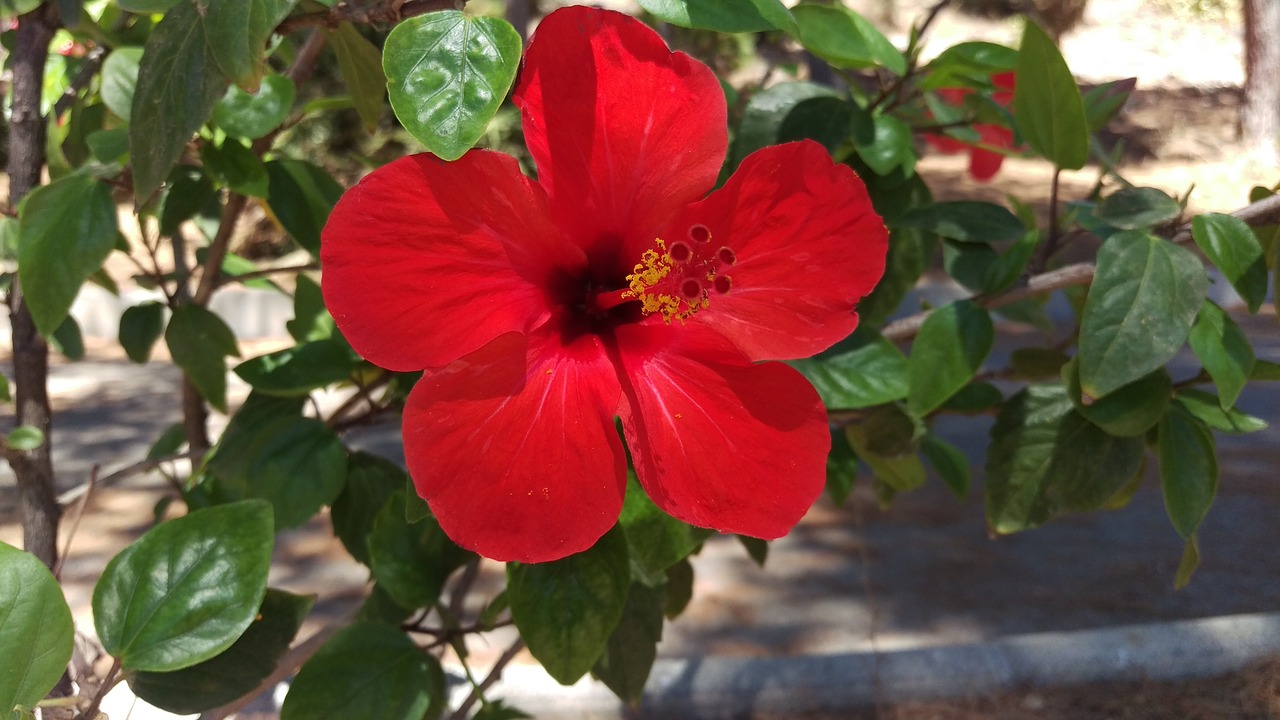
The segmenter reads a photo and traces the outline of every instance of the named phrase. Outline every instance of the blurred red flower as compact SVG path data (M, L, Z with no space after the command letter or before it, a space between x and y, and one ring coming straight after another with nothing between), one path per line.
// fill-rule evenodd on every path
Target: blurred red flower
M1001 148L1018 151L1021 147L1015 143L1013 133L1009 128L996 124L977 123L970 127L979 134L979 143L969 143L945 135L931 133L925 135L926 141L937 150L946 154L954 154L968 151L970 155L969 173L975 180L988 181L1000 170L1005 154L990 148ZM1015 74L1011 71L991 75L991 81L997 90L991 96L994 102L1007 107L1012 100L1015 80ZM975 91L968 88L943 88L936 92L949 105L962 106L966 97Z
M324 297L344 335L366 359L394 371L426 370L404 410L404 444L410 475L446 533L460 545L497 560L548 561L587 549L617 521L627 483L627 457L614 423L619 416L639 481L659 508L690 524L763 538L781 537L801 518L823 488L830 439L825 408L801 374L779 361L810 356L850 334L858 320L853 308L883 274L888 235L857 176L810 141L769 148L749 156L723 187L712 192L727 147L726 104L713 72L683 53L672 53L653 30L620 13L571 6L545 17L528 49L514 98L539 178L530 181L507 154L474 149L452 164L423 153L376 169L339 200L323 234Z

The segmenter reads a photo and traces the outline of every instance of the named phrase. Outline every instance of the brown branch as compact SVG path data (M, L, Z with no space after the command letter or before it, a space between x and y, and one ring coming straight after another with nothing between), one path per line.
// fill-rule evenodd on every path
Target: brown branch
M53 110L53 117L59 117L68 111L82 90L86 89L101 68L108 53L105 47L98 45L88 52L81 67L57 101Z
M450 720L466 720L470 709L482 696L484 691L499 679L504 668L524 647L523 639L517 639L499 658L483 681L475 687L454 713L450 716Z
M465 4L465 0L410 0L399 5L393 0L384 4L368 7L342 3L328 10L299 14L285 19L276 29L276 33L285 35L304 27L322 27L332 29L337 28L340 23L347 22L364 25L371 24L393 24L407 18L442 10L461 10Z
M24 299L19 280L14 277L8 299L12 337L16 415L16 424L34 426L43 433L44 443L32 450L8 450L6 456L14 471L21 498L24 548L51 568L56 565L58 525L61 513L55 497L55 480L51 456L51 407L48 394L48 345L37 329ZM39 185L44 164L46 121L40 111L45 66L50 42L59 25L56 3L47 2L35 10L21 16L10 61L12 101L7 172L9 181L8 207L16 208L23 197Z
M1091 284L1097 269L1093 263L1085 262L1067 266L1032 276L1020 285L1004 293L988 297L978 295L970 297L985 308L992 309L1004 306L1057 289ZM1280 195L1276 195L1251 204L1230 214L1252 226L1266 225L1280 222ZM892 342L903 342L915 336L926 318L932 313L928 310L893 322L885 326L881 332L882 336ZM1191 223L1186 223L1170 238L1173 243L1184 244L1192 240Z
M221 278L219 286L238 283L242 283L278 274L295 273L318 270L319 264L314 262L297 265L266 268Z
M90 491L105 487L130 477L162 466L167 463L185 460L197 460L203 452L189 451L164 457L139 461L107 475L99 479L74 488L63 493L58 496L59 505L66 506L85 495Z

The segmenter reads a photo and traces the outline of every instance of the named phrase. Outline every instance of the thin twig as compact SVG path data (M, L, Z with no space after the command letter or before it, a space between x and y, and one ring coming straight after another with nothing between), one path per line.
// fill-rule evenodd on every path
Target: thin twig
M79 498L88 494L91 489L103 488L137 474L151 470L170 462L198 459L203 453L196 451L189 451L159 458L140 461L114 472L94 481L67 491L58 496L58 503L64 507L75 501Z
M451 617L456 618L460 615L466 597L478 576L480 565L480 556L475 556L468 562L462 574L452 589L447 606L448 611Z
M52 571L55 578L61 580L61 571L73 540L77 532L89 499L96 484L100 466L95 464L91 469L87 482L82 486L81 500L70 516L70 526L63 547L56 564Z
M220 272L223 261L227 254L231 239L241 214L247 204L247 198L243 195L232 192L229 196L221 214L219 228L208 248L204 259L202 275L192 300L197 305L206 306L219 284Z
M1042 245L1030 268L1032 274L1042 272L1054 254L1057 252L1060 234L1058 226L1058 210L1060 190L1060 176L1063 168L1055 165L1052 177L1048 211L1048 236L1044 245Z
M118 674L122 663L118 657L113 657L113 662L107 673L104 677L102 683L98 688L89 706L86 710L82 717L93 719L97 717L100 706L106 695L118 680Z
M450 716L450 720L466 720L470 708L483 696L483 692L499 679L504 668L524 647L524 641L518 638L499 658L483 681L476 685L466 699L461 703L456 711Z
M242 283L257 279L279 274L297 273L318 270L319 264L314 262L292 266L271 267L221 278L219 286L237 283Z
M91 81L101 68L108 53L107 48L98 44L85 55L80 69L56 102L53 111L53 117L59 117L69 110L81 91L88 87Z
M348 3L341 3L328 10L301 14L287 18L276 29L276 33L285 35L304 27L315 27L336 28L340 23L347 22L355 24L391 24L407 18L435 11L452 9L460 11L465 4L465 0L409 0L396 8L394 2L370 7Z

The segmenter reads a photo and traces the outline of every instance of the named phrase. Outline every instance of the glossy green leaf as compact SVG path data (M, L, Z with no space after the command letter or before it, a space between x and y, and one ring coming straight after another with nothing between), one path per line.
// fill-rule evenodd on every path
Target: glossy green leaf
M18 273L27 307L39 332L47 336L52 335L66 317L84 281L99 269L115 246L118 231L116 213L109 186L87 175L69 175L33 191L25 199L19 212Z
M886 175L899 168L908 176L912 174L918 157L915 148L913 136L910 127L893 115L879 115L874 118L870 141L863 141L855 136L855 147L860 158L877 174Z
M302 161L285 159L266 162L269 187L268 205L287 232L315 257L319 257L320 235L332 209L343 192L343 188L321 167Z
M720 32L757 32L777 29L794 30L795 22L785 6L777 0L638 0L638 4L646 11L661 20L682 27L709 30Z
M119 326L119 341L129 358L135 363L145 363L149 361L153 346L164 332L165 304L154 300L128 307L122 314Z
M991 430L986 463L985 500L988 525L998 533L1010 533L1041 525L1058 514L1100 508L1125 487L1142 463L1144 444L1141 438L1114 438L1075 412L1065 389L1059 385L1032 385L1013 396L1001 409Z
M193 714L223 705L251 692L274 671L278 660L288 648L314 603L315 597L295 595L280 590L268 589L252 623L230 648L215 657L187 668L170 672L154 672L144 671L127 673L126 678L133 693L153 705L176 714Z
M266 42L276 27L289 13L298 0L195 0L213 57L224 74L247 91L257 91L264 72Z
M387 84L382 65L382 52L365 38L350 22L339 23L337 30L328 33L328 42L337 57L340 73L354 103L357 112L367 130L371 132L377 128L383 111L383 99L387 89Z
M982 281L984 292L991 294L1000 293L1010 288L1024 275L1028 264L1040 244L1040 233L1035 230L1026 233L1007 248L1004 252L999 254L985 272Z
M1235 409L1224 409L1216 394L1188 388L1180 391L1175 399L1176 403L1194 417L1213 430L1236 434L1251 433L1266 429L1269 425L1265 420L1241 412Z
M226 397L226 356L239 356L239 349L233 332L221 318L203 307L189 304L179 306L172 315L165 333L166 344L175 363L183 370L213 407L223 412L227 412Z
M685 558L714 533L710 530L694 527L676 519L661 510L654 504L634 477L630 476L619 523L629 545L629 556L636 576L650 582L660 582L667 568Z
M1160 368L1114 391L1103 398L1087 401L1081 396L1078 373L1078 362L1074 359L1062 368L1062 378L1073 404L1078 412L1091 422L1110 434L1119 437L1141 437L1159 422L1166 412L1172 399L1172 380L1167 370Z
M127 122L131 116L132 104L139 73L140 61L143 55L143 47L115 47L103 62L101 74L101 96L108 109Z
M306 343L250 359L234 368L234 372L257 391L275 395L307 395L312 391L347 380L362 361L344 340L326 339Z
M406 129L432 152L446 160L458 159L480 138L514 81L521 53L521 37L509 23L495 18L465 16L459 11L446 10L411 18L396 25L389 34L383 50L383 67L392 108Z
M402 631L390 624L374 621L358 621L340 630L300 668L281 709L281 720L350 720L354 718L377 718L381 720L422 720L430 708L445 704L438 660L418 648Z
M296 94L295 84L288 77L277 75L264 77L257 93L249 93L234 85L230 87L214 108L213 120L230 135L247 139L261 138L282 124L292 109Z
M1146 229L1165 223L1177 218L1182 212L1178 202L1163 191L1153 187L1125 187L1106 197L1098 205L1094 213L1096 218L1114 227L1127 230Z
M592 668L604 651L610 637L621 619L630 588L630 563L626 539L621 529L615 528L606 534L590 549L557 561L535 564L508 563L508 590L513 620L530 651L552 678L563 684L572 684Z
M1160 476L1167 512L1176 531L1184 538L1190 538L1199 526L1213 501L1218 485L1218 465L1213 435L1206 426L1179 406L1175 406L1160 423L1158 434L1158 453L1160 460Z
M989 42L973 41L960 43L947 48L925 66L926 72L920 76L921 86L926 89L934 89L975 85L989 82L990 76L996 73L1014 69L1018 59L1018 53L1011 48Z
M1192 218L1192 235L1197 245L1206 256L1223 274L1245 301L1251 313L1257 311L1265 299L1267 292L1267 270L1263 249L1256 236L1243 220L1227 214L1208 213Z
M350 554L361 563L369 564L366 540L371 533L378 514L395 493L404 491L408 477L406 471L398 465L380 457L361 452L349 456L348 475L341 494L334 500L331 510L331 519L335 535L339 538Z
M832 6L813 3L801 3L791 10L798 28L800 42L805 48L836 66L857 69L884 67L897 75L906 72L906 59L875 27L859 14L842 6Z
M1205 298L1208 282L1203 266L1192 252L1137 230L1115 234L1103 244L1097 255L1097 271L1083 310L1079 348L1079 372L1082 391L1094 398L1100 398L1164 365L1186 341L1192 324Z
M41 446L45 440L45 435L40 429L29 425L21 425L12 429L6 437L5 444L8 449L20 451L31 451Z
M1053 40L1033 22L1029 20L1025 22L1016 69L1013 108L1018 129L1026 142L1039 153L1061 168L1076 169L1083 167L1088 158L1089 137L1082 98L1071 72Z
M228 137L219 146L207 142L200 147L200 156L205 169L218 183L234 192L254 197L265 198L269 192L269 181L265 167L261 160L254 154L250 148L234 138Z
M959 448L930 433L925 436L921 445L921 453L956 497L962 500L967 496L971 480L970 462Z
M856 409L891 402L906 397L908 389L907 370L909 363L896 346L885 339L878 337L871 342L854 350L837 355L797 361L792 364L814 385L827 408Z
M177 3L152 31L141 60L131 113L130 140L135 199L144 203L161 184L191 138L210 117L229 81L217 65L195 1Z
M639 582L632 582L622 616L609 639L604 653L593 667L592 674L600 680L624 702L640 701L656 655L657 643L661 640L665 594L663 587L653 588Z
M790 113L805 101L816 98L836 98L836 94L830 88L806 82L785 82L765 89L753 95L746 106L733 143L728 169L736 168L744 158L757 150L778 143L781 131Z
M99 162L105 164L118 162L122 164L126 163L129 150L128 128L113 128L93 132L86 136L85 141L93 158Z
M994 326L987 311L971 300L952 303L937 309L925 319L913 344L908 361L908 382L907 406L912 415L923 416L937 408L965 385L981 367L994 345Z
M996 243L1017 240L1026 235L1026 229L1018 218L1005 207L991 203L976 201L951 201L919 205L896 219L895 226L916 227L950 239L968 243Z
M1250 379L1256 359L1255 354L1248 338L1235 322L1218 305L1206 300L1189 334L1188 341L1193 351L1217 386L1221 403L1225 409L1233 406Z
M171 671L188 667L218 655L231 646L253 621L264 597L273 543L273 529L270 506L258 500L201 509L153 528L109 561L93 592L94 623L105 650L120 659L125 670Z
M61 677L72 656L74 629L71 614L59 584L47 567L31 554L0 542L0 648L4 648L4 661L0 665L0 717L10 718L10 711L16 706L30 709L50 691Z
M247 404L236 414L205 468L215 480L216 496L222 501L252 498L267 499L274 508L276 527L282 529L296 527L306 522L324 506L333 502L341 492L347 475L347 455L344 444L331 429L317 419L299 417L290 411L289 401L279 404L266 403L257 393L254 406Z
M375 517L372 530L368 537L368 554L373 576L396 603L409 608L429 607L435 603L449 575L474 556L453 543L432 518L410 525L405 520L405 492L395 492Z
M925 470L918 453L920 441L923 435L923 428L896 406L889 405L873 409L865 419L846 428L845 435L855 455L869 467L877 480L897 491L907 491L917 488L925 482Z
M825 147L829 153L835 154L848 139L855 106L849 101L839 97L819 96L802 101L794 106L786 116L777 134L777 143L783 143L806 139L814 140Z

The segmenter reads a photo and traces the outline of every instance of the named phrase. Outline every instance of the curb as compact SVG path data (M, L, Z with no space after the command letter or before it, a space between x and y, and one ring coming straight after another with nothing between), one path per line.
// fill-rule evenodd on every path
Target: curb
M953 699L1035 687L1150 680L1167 681L1213 676L1233 672L1280 653L1280 612L1217 617L1081 631L1027 634L976 644L932 647L874 654L860 653L780 658L698 658L658 660L653 669L640 707L628 710L602 685L587 678L571 687L559 687L540 668L529 666L509 667L492 694L533 716L583 720L648 717L695 720L848 717L850 713L884 703Z

